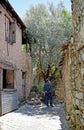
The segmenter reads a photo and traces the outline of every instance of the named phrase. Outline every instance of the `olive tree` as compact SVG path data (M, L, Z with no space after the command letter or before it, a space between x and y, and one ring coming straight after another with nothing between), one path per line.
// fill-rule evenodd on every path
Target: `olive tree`
M32 35L35 40L36 38L36 42L32 41L32 45L31 43L32 49L32 55L33 67L35 71L35 76L38 80L42 78L45 80L46 78L50 76L51 79L55 79L58 76L60 76L59 66L60 56L60 47L70 36L73 30L72 27L72 23L71 14L63 5L63 3L61 3L56 7L52 4L54 3L49 3L48 9L45 5L41 4L39 4L30 8L31 9L27 11L25 15L24 21L27 27L27 29Z

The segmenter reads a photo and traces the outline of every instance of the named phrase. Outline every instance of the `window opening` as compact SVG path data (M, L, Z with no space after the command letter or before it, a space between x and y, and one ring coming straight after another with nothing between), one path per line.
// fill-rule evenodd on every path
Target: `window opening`
M3 69L3 88L5 89L9 89L7 88L12 89L14 88L14 70L9 70Z
M12 44L16 42L16 21L12 22L5 16L5 38L7 42L7 43Z

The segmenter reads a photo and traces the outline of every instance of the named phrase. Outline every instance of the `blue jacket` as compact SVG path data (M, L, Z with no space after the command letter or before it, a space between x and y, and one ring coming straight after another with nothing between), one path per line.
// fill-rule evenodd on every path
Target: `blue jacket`
M50 82L46 82L44 85L44 92L47 91L48 93L52 93L53 91L52 84Z

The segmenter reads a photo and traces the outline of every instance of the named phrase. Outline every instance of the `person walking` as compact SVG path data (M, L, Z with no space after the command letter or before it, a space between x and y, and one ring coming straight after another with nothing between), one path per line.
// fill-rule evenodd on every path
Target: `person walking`
M47 107L49 107L49 103L52 108L53 106L53 90L52 85L49 79L47 78L44 85L43 89L45 96L45 103Z

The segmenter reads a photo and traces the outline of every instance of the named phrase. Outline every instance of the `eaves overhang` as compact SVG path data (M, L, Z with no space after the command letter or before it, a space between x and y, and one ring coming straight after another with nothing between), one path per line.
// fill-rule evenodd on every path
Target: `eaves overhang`
M14 17L21 26L22 29L25 29L26 27L22 20L21 19L12 6L9 2L8 0L0 0L0 4L6 8L6 10L7 10L11 13L12 17Z

